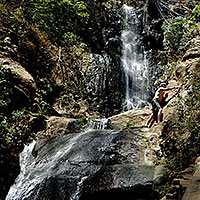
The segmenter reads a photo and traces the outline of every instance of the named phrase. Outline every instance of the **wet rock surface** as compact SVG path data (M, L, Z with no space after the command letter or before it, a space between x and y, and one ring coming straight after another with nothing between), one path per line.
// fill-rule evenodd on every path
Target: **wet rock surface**
M120 106L121 108L123 90L122 77L122 70L120 64L120 59L116 57L111 56L108 54L104 53L103 55L97 54L95 54L91 55L90 61L90 65L86 71L85 74L85 79L86 81L83 89L85 94L85 95L89 96L88 101L90 105L89 109L94 110L94 109L98 111L103 115L105 116L109 116L114 113L115 114L120 112Z
M108 130L93 130L75 134L70 134L63 136L59 136L48 139L38 140L35 145L32 144L33 151L27 147L22 155L21 171L14 185L11 188L6 200L41 199L95 199L101 198L109 199L114 193L117 200L124 195L124 199L153 199L152 186L155 176L155 167L144 162L141 158L142 138L129 132L123 132Z

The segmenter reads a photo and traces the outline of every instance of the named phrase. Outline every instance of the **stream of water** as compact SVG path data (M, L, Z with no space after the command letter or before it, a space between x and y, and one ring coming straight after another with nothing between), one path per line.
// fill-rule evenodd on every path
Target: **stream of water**
M125 77L125 98L123 104L123 111L129 110L135 108L139 108L148 105L148 87L149 83L148 78L148 63L146 53L142 44L142 37L140 33L141 19L140 21L137 11L133 8L126 5L123 6L124 16L124 29L122 32L121 37L123 45L122 50L122 55L121 60L124 71Z

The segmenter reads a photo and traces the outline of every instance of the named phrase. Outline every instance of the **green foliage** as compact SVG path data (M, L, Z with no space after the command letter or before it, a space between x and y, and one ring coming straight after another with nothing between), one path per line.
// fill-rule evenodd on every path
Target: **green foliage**
M53 92L53 84L46 78L40 78L38 77L37 81L37 85L39 89L39 93L41 101L46 101L44 102L49 101L47 100L51 97L51 93Z
M184 121L180 117L181 122L186 123L190 131L195 134L199 134L200 128L199 124L200 114L199 112L200 108L200 74L195 74L194 76L190 76L190 75L185 76L184 80L186 84L187 94L184 98L181 98L181 102L180 105L178 105L179 113L184 117ZM181 104L185 106L183 106L184 109L181 108Z
M133 121L129 120L125 120L124 124L123 122L123 127L128 129L134 127L135 125L135 123Z
M17 148L22 148L24 143L24 142L28 142L28 139L33 136L31 132L30 134L30 124L29 119L30 121L31 117L37 115L25 109L22 110L19 110L13 111L10 117L9 118L4 115L1 114L0 117L1 122L0 125L0 131L1 133L0 138L3 138L7 145Z
M0 50L9 52L11 55L16 53L17 52L17 48L18 48L16 45L11 43L11 38L10 37L6 37L3 39L2 40L0 44Z
M54 42L62 41L64 38L69 37L75 33L79 32L82 28L87 25L89 17L84 1L72 0L56 0L58 1L50 0L24 0L20 2L21 7L20 8L22 13L29 22L33 23L42 30L48 33L53 41Z
M29 131L30 126L29 121L31 117L37 115L25 109L12 111L12 113L8 112L7 113L8 105L10 102L9 95L11 91L9 89L6 84L8 76L8 72L5 67L1 66L0 67L0 88L1 92L0 97L0 140L6 144L11 147L18 148L19 146L19 148L23 147L23 143L28 141L28 137L29 139L31 137L31 133Z
M168 80L173 79L175 77L176 69L177 65L181 62L179 61L170 61L172 62L167 62L167 64L164 64L161 69L163 70L162 76L158 77L160 78L156 80L154 84L158 87L159 86L161 82L168 82Z
M8 99L9 93L9 89L3 84L6 80L7 74L7 70L2 66L0 66L0 92L1 90L0 97L0 112L1 114L3 110L4 112L5 107L9 106L7 104L7 102L10 100Z
M154 184L153 187L153 191L156 192L159 197L160 200L170 189L171 185L172 185L170 181L168 181L168 182L160 184Z
M196 22L200 22L200 4L198 5L196 5L192 12L192 14L191 18Z
M113 94L117 95L120 95L120 91L117 91Z
M181 17L177 17L179 18L170 19L166 22L163 24L162 29L164 33L164 46L166 50L172 50L176 52L179 48L181 39L182 39L184 33L183 32L183 18Z
M8 121L7 117L3 116L5 115L0 114L0 122L1 120L0 127L0 135L1 137L5 135L8 131L9 127L9 125L7 121Z
M77 120L79 121L77 122L82 123L87 123L87 118L81 118Z
M162 28L164 36L164 48L168 51L177 54L184 50L188 41L193 38L196 34L199 34L198 25L200 21L200 5L196 5L195 7L190 14L189 13L187 17L181 17L171 18L166 21L168 22L164 22Z

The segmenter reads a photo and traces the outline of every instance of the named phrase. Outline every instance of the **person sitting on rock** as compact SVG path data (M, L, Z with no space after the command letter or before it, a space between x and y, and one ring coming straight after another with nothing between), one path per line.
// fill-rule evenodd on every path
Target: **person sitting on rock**
M162 114L163 108L169 101L168 102L164 101L166 100L166 96L164 96L165 92L175 89L180 88L180 86L171 87L167 88L166 85L166 83L161 83L158 89L156 90L154 98L153 97L152 108L153 112L147 122L145 126L150 127L153 120L154 120L157 114L158 122L159 124L161 121Z

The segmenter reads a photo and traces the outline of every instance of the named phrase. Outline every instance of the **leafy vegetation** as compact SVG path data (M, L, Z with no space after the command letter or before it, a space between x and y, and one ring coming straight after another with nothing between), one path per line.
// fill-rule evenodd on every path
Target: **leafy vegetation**
M170 50L174 52L176 52L179 48L181 39L182 39L184 33L183 32L183 18L179 17L173 19L173 18L168 20L168 24L166 21L163 26L164 36L164 42L165 48L166 50Z
M1 90L0 99L0 112L4 112L2 111L6 108L4 107L7 107L7 102L9 101L8 99L9 91L7 87L3 84L2 84L5 80L6 82L6 75L7 77L6 73L7 75L6 71L8 71L2 66L0 66L0 92Z
M132 122L134 121L129 120L125 120L125 122L123 124L123 128L126 129L130 129L134 127L136 123Z
M17 110L13 111L10 117L5 116L1 112L0 117L1 122L0 125L0 131L1 133L0 138L4 140L4 144L8 145L13 152L16 153L20 152L23 148L24 144L31 141L35 136L35 131L40 129L42 125L43 121L40 119L41 120L39 123L37 116L39 117L39 115L31 112L27 110L23 109L24 110ZM36 120L37 122L37 129L35 126Z
M189 40L190 40L196 36L199 35L200 15L200 5L196 5L189 15L185 17L181 17L171 18L164 22L162 28L164 35L164 42L163 40L164 47L172 58L180 57L185 51L188 47L187 45Z
M165 143L162 144L162 149L166 160L166 164L174 170L178 171L184 168L189 164L193 162L200 154L200 124L199 126L200 114L199 112L200 108L200 75L198 69L192 73L186 70L185 74L183 78L182 83L184 89L184 93L180 95L177 103L174 103L177 109L176 115L174 115L172 120L166 123L164 129L166 134L162 136ZM172 18L163 24L164 38L164 47L167 53L168 58L166 59L165 72L162 78L163 80L167 80L175 76L176 67L183 61L182 57L188 49L192 48L193 43L191 41L196 37L200 36L200 31L199 27L200 23L200 5L196 5L192 11L185 17Z
M27 21L28 21L32 24L34 24L38 27L43 31L48 34L54 44L54 42L61 44L65 40L70 40L74 37L76 37L75 33L81 32L88 23L89 18L89 14L86 8L85 2L76 0L64 0L66 1L60 0L56 1L50 0L42 1L44 0L32 0L30 1L26 0L22 0L19 6L20 11Z

